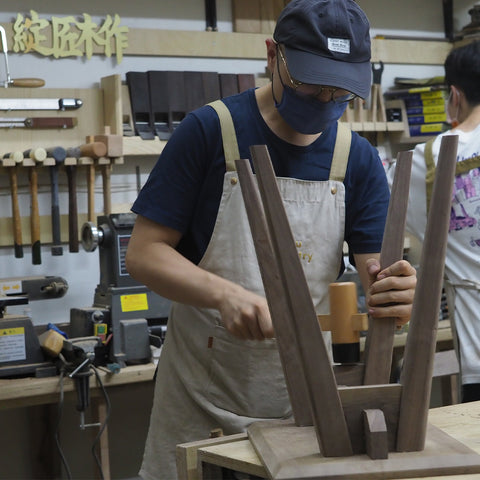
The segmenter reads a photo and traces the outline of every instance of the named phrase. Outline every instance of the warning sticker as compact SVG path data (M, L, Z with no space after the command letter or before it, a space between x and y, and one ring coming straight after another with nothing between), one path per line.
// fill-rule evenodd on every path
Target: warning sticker
M141 294L122 295L120 298L121 304L121 308L122 312L128 312L144 310L148 310L148 301L146 292Z
M26 360L25 333L24 327L19 327L17 328L12 328L0 329L0 362L6 362L22 360Z
M0 282L0 290L3 294L8 295L15 294L19 295L22 291L22 288L21 281L4 281Z

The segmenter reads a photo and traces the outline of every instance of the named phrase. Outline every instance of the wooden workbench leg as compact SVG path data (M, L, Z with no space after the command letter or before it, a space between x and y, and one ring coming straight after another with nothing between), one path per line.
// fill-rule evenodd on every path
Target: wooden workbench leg
M108 430L108 426L106 426L99 440L99 457L104 480L110 480L111 478L109 455ZM99 424L103 425L106 419L107 413L105 402L102 397L92 397L91 399L92 411L96 412ZM95 429L95 438L98 433L98 429ZM97 472L97 478L101 478L100 477Z
M222 467L215 465L209 463L199 462L198 469L198 480L223 480L223 474Z
M30 429L30 445L28 449L30 456L32 478L61 478L61 469L60 460L54 439L55 427L57 420L57 409L56 405L37 405L26 408Z

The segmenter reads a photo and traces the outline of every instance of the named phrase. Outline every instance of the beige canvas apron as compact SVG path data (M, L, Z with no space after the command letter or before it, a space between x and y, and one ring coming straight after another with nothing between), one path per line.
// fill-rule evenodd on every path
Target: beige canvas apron
M182 304L174 304L169 318L167 334L158 369L154 404L141 475L146 479L176 479L174 452L175 444L207 438L212 428L221 427L226 435L243 431L253 421L268 418L284 418L292 415L275 338L264 341L241 340L234 337L223 327L217 310L200 309ZM335 162L331 176L339 178L321 182L304 181L288 178L279 178L278 183L317 313L328 313L328 284L336 279L339 272L344 235L345 207L343 177L346 167L350 145L350 132L340 129L347 141L337 140ZM225 146L227 169L224 179L223 193L213 234L205 254L198 266L240 284L248 290L264 295L261 278L241 192L233 161L239 157L231 118L228 112L227 120L222 120L222 134L229 144ZM215 109L222 119L225 115L222 104Z

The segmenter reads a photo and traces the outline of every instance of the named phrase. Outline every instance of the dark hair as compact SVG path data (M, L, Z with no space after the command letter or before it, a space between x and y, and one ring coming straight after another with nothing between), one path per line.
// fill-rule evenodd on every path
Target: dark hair
M454 49L448 55L444 64L445 70L445 79L448 86L454 85L461 89L464 93L469 104L473 106L480 104L480 41L476 41Z

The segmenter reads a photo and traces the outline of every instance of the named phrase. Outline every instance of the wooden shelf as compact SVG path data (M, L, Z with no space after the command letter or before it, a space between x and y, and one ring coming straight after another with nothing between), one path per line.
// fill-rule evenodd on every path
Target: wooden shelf
M166 143L166 141L160 140L156 136L154 140L143 140L141 137L135 136L131 137L123 137L123 150L124 156L132 156L153 155L157 156L161 154Z
M372 38L372 62L376 62L383 61L384 63L407 64L430 65L443 65L445 60L453 45L447 41L429 40L388 39Z
M192 31L141 29L129 29L129 44L123 55L176 56L181 57L236 58L266 60L265 39L272 35L267 34L249 33ZM446 41L395 39L386 39L372 38L372 62L382 61L385 63L442 65L453 44Z
M273 35L266 33L249 33L170 30L128 28L128 45L122 54L129 56L199 57L212 58L233 58L266 60L265 40ZM442 65L448 53L452 48L452 44L446 41L433 40L372 38L372 62L382 61L386 63L407 64ZM7 45L13 45L13 23L3 23L7 38ZM103 48L93 43L93 54L105 55ZM112 55L115 55L115 45L112 44ZM46 41L50 41L48 31Z
M130 137L123 137L123 155L127 157L130 156L135 156L150 155L159 156L162 152L166 144L166 141L158 139L156 136L154 140L144 140L137 136ZM355 131L362 132L368 131L399 132L403 132L403 123L399 122L388 122L381 124L373 122L365 122L361 123L350 123L350 128Z
M405 136L401 138L400 139L398 143L406 145L407 144L414 144L425 143L431 139L436 137L434 136L436 135L425 135L423 136L417 136L409 137Z
M404 127L402 122L367 122L369 121L361 122L342 122L343 123L348 123L352 131L363 132L404 132Z

